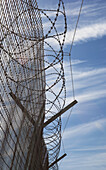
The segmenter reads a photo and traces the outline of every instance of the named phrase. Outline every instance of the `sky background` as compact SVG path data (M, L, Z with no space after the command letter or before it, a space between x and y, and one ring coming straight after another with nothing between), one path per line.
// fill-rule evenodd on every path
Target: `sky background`
M70 118L67 124L66 128L65 127L70 111L67 111L62 117L62 130L66 129L62 134L63 141L64 147L62 144L60 155L64 154L64 149L67 155L59 164L59 169L62 170L106 170L106 0L84 0L83 6L79 22L71 55L72 60L73 72L75 95L76 100L78 100L78 104L73 108ZM66 10L68 27L64 51L69 51L71 42L81 3L81 0L64 0ZM66 85L67 95L66 104L70 103L73 99L72 98L72 89L70 77L69 57L64 55L64 67L65 71ZM38 3L40 7L45 8L53 9L53 8L57 9L57 0L44 0L46 1L39 0ZM62 23L61 19L58 23L58 27L61 31L62 27ZM44 24L48 27L47 23ZM52 18L52 12L51 15Z

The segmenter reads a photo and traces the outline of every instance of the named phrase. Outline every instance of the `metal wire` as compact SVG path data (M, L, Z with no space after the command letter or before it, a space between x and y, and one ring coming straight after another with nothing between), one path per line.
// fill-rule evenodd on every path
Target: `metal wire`
M75 38L76 33L79 21L82 9L84 0L82 0L79 12L76 24L73 36L70 48L69 54L68 57L69 55L70 66L70 70L72 83L73 97L75 100L75 96L74 83L73 77L72 64L71 57L72 49ZM63 138L64 133L70 118L71 114L73 110L73 107L70 112L69 113L69 114L65 123L65 125L63 129L63 131L61 137ZM62 140L63 150L65 154L65 150L63 141ZM59 165L60 166L62 162L62 160Z
M74 100L75 98L75 94L74 85L73 72L72 68L72 64L71 60L72 62L71 57L72 49L75 38L76 33L79 21L82 8L83 4L83 1L85 0L82 0L79 12L76 24L73 36L70 48L69 55L70 69L72 82L73 96Z
M1 89L0 100L1 100L0 107L1 107L0 116L1 123L0 128L1 139L0 140L0 151L1 155L0 162L2 169L23 169L27 170L32 169L47 169L49 163L50 164L55 160L56 160L59 154L61 139L61 118L59 118L54 121L43 130L42 126L43 122L47 120L64 107L66 95L65 82L63 64L63 58L64 54L63 49L67 28L65 9L63 1L59 0L57 10L38 9L36 0L1 0L0 3L1 12L0 29L0 68L1 74L0 85ZM35 125L32 124L24 112L19 106L16 101L16 100L20 101L23 106L35 122ZM59 32L57 26L58 18L63 16L64 22L64 31ZM43 21L49 22L51 26L50 25L47 31L43 26ZM52 12L54 12L55 17L52 20L47 13ZM49 169L58 169L58 165L56 164ZM16 97L15 101L10 95L12 92ZM52 46L55 41L57 49ZM44 49L46 50L44 54Z

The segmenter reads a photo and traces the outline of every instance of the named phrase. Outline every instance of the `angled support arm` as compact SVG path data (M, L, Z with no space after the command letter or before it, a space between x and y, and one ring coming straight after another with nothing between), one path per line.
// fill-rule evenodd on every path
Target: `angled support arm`
M34 125L35 125L35 121L33 119L29 114L29 113L26 109L21 103L19 99L16 97L14 93L11 92L9 93L12 98L16 103L22 111L23 112L24 112L29 121Z
M65 154L61 156L61 157L57 159L52 163L50 164L48 168L52 167L52 166L58 162L66 156L67 156L66 152Z
M75 99L73 102L68 105L63 109L55 115L48 120L44 123L43 127L45 127L49 124L60 116L65 112L75 105L77 103L78 103Z

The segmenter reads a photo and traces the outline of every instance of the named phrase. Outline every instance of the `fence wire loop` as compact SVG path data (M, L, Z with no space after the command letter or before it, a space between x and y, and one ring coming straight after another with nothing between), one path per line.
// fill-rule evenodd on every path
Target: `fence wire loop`
M42 124L63 108L65 104L66 93L63 63L64 52L63 50L67 29L67 25L65 9L63 1L59 0L57 10L40 9L37 4L36 0L0 0L0 8L1 12L0 17L1 18L0 23L0 70L1 74L0 85L1 89L0 96L0 108L1 106L0 117L1 124L0 127L0 132L1 136L0 141L0 151L1 155L0 162L2 169L15 169L20 170L34 169L47 169L48 165L55 161L58 157L61 143L61 119L60 117L54 121L44 129L42 128ZM63 26L64 30L60 32L57 25L59 17L64 19ZM26 115L25 110L35 122L34 126ZM56 164L49 169L58 169L58 165ZM10 94L10 93L15 95L13 99ZM53 17L49 14L53 11Z

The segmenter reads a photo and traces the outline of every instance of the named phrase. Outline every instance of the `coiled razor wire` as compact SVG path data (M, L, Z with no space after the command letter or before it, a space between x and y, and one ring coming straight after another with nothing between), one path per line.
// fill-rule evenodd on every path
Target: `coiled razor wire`
M67 28L65 9L63 1L59 0L57 10L39 9L36 0L1 0L0 3L1 18L0 23L0 69L1 73L0 84L1 89L0 98L0 119L1 123L0 128L0 144L1 154L0 163L1 169L38 169L36 170L47 169L48 165L55 161L58 157L61 143L61 119L60 117L43 129L42 123L49 119L64 107L66 94L64 73L63 64L63 49ZM18 106L16 101L11 97L10 93L13 93L21 103L31 117L34 121L35 125L32 124L22 109ZM62 32L58 32L58 18L64 19L63 28ZM58 165L56 164L49 169L58 169ZM53 12L53 18L48 16ZM43 27L45 23L48 28Z

